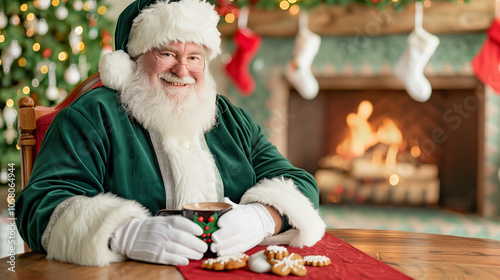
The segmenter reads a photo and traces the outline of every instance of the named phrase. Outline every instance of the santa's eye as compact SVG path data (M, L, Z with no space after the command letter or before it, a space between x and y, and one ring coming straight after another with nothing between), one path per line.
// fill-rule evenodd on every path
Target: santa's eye
M188 60L195 61L201 61L202 59L202 57L200 56L191 56L187 58Z
M175 55L173 53L169 52L160 52L159 55L161 58L175 58Z

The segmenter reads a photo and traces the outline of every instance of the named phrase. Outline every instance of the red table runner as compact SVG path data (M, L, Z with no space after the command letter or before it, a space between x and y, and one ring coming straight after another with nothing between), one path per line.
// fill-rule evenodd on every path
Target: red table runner
M357 249L348 243L341 240L325 232L325 236L318 243L311 247L300 248L290 247L287 246L289 253L297 253L304 257L308 255L323 255L329 257L331 261L331 265L324 267L318 267L306 266L308 273L303 277L295 276L291 274L286 277L292 277L298 279L324 279L357 280L367 279L374 280L399 280L412 279L390 266ZM283 279L283 277L269 273L260 274L252 272L247 267L240 269L228 271L212 271L201 269L201 261L191 261L188 266L177 266L177 267L186 280L197 279L229 279L233 280L242 279ZM257 246L246 252L250 256L255 253L266 248L265 246Z

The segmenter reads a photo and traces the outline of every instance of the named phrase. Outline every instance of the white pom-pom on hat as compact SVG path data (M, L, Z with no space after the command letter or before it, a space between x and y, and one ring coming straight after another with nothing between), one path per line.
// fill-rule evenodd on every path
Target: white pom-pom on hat
M109 53L103 55L99 63L100 78L104 86L108 87L115 90L121 90L124 84L134 72L136 68L136 62L132 60L126 52L122 50L119 50Z

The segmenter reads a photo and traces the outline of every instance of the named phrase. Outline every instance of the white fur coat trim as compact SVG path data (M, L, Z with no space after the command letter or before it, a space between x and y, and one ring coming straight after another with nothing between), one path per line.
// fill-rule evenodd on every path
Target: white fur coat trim
M207 57L210 61L220 53L221 35L217 27L219 20L219 16L215 10L213 5L205 1L195 0L184 0L179 2L160 1L142 10L138 16L134 18L127 46L128 53L132 58L156 47L160 47L165 44L172 41L189 42L205 46L208 52Z
M128 219L133 218L144 219L150 215L149 211L136 201L128 200L109 194L102 194L92 197L83 197L77 200L68 207L62 214L56 222L50 234L47 251L47 258L65 262L69 262L81 265L94 266L106 266L113 262L123 261L124 257L111 251L107 245L112 234L119 225Z
M173 177L174 189L173 193L175 198L174 209L181 209L183 205L196 202L218 202L218 196L216 188L215 162L212 155L209 151L202 148L199 137L183 138L172 137L163 142L163 147L167 155L171 171Z
M289 223L293 228L283 233L265 239L260 245L272 245L281 244L290 245L296 247L312 246L322 238L325 232L326 226L318 212L308 198L299 191L292 180L281 178L274 178L272 179L264 179L246 192L241 199L241 204L247 204L256 202L272 206L279 211L279 213L288 217Z

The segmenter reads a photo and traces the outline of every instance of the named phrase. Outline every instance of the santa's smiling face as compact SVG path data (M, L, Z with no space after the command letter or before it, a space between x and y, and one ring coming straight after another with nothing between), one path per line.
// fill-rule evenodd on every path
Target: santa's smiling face
M125 107L145 128L156 131L163 135L171 137L189 136L196 137L211 129L216 120L216 85L208 67L203 63L202 67L196 67L197 59L202 59L204 52L203 47L193 43L175 42L142 54L136 59L137 67L120 92L120 99ZM177 60L173 64L166 61L159 62L156 57L161 55L164 59L173 57Z
M203 47L193 43L173 42L160 48L156 48L143 54L144 58L145 72L149 77L149 81L152 87L160 87L164 89L168 99L177 104L181 104L187 99L188 95L194 93L199 94L204 85L205 77L205 52Z

